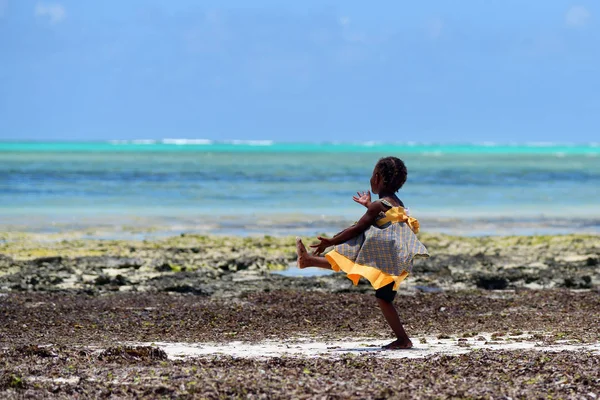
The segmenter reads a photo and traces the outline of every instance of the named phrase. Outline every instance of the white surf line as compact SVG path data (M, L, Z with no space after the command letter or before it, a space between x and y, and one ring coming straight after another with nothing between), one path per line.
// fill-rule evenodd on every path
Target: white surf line
M208 358L218 356L230 356L240 358L265 359L276 357L288 357L309 358L313 357L336 358L349 354L374 356L393 359L402 358L423 358L435 355L456 355L465 354L479 349L516 351L521 350L530 350L554 352L567 351L579 351L590 352L595 355L600 355L600 343L588 344L572 344L565 341L552 345L545 345L541 342L517 338L510 338L510 340L493 340L488 336L481 340L481 335L477 338L455 339L438 339L434 337L427 337L424 344L417 338L413 339L414 346L411 350L384 351L380 348L391 340L352 339L331 341L321 341L309 339L299 339L287 343L283 340L263 341L256 343L241 342L219 343L193 343L159 342L146 343L134 342L122 343L131 346L154 346L163 349L170 359L181 359L195 357Z

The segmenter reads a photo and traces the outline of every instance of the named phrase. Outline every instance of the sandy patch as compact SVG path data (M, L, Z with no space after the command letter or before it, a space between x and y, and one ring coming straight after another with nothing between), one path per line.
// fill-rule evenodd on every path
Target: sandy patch
M387 343L391 340L373 340L368 338L331 341L323 341L308 339L299 339L292 342L286 341L262 341L257 343L241 342L232 342L224 344L210 343L152 342L154 343L130 342L124 344L134 346L157 346L164 350L170 359L180 359L194 357L230 356L234 357L256 359L266 359L276 357L286 357L309 358L313 357L330 358L338 358L345 355L366 355L391 359L406 358L423 358L435 355L458 355L480 350L503 350L507 351L530 350L556 352L566 351L575 352L590 352L595 355L600 355L600 343L586 344L576 344L565 341L549 345L539 341L528 340L523 337L513 337L509 339L493 340L490 335L481 335L476 338L444 339L439 339L435 337L413 338L414 348L409 350L383 351L380 347Z

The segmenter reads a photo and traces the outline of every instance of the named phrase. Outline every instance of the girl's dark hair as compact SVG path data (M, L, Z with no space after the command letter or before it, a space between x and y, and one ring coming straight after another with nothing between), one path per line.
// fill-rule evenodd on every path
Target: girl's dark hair
M403 161L395 157L386 157L380 159L376 165L375 170L380 175L383 180L385 189L391 192L396 192L403 186L407 179L407 169Z

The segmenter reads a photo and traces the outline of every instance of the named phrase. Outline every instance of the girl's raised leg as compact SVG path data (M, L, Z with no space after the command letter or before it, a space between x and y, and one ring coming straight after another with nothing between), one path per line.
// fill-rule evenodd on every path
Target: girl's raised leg
M331 269L331 266L325 257L311 255L307 250L301 239L297 236L296 240L297 256L298 254L297 263L298 267L302 269L309 267L316 267L326 269Z

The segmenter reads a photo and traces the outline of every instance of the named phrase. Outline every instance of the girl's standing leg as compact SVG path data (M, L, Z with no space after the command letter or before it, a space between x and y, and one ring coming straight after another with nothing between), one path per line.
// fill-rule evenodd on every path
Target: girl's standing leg
M396 296L397 292L393 290L394 282L392 282L376 290L375 294L380 308L386 320L398 339L382 348L387 349L405 349L412 348L413 345L403 327L396 309L394 306L393 301Z
M403 327L396 309L392 302L379 298L377 298L379 306L386 320L398 339L382 348L392 350L399 349L408 349L413 347L412 343L405 331Z
M325 257L311 255L307 250L300 238L296 238L297 256L298 254L297 263L299 268L316 267L326 269L331 269L331 266Z

